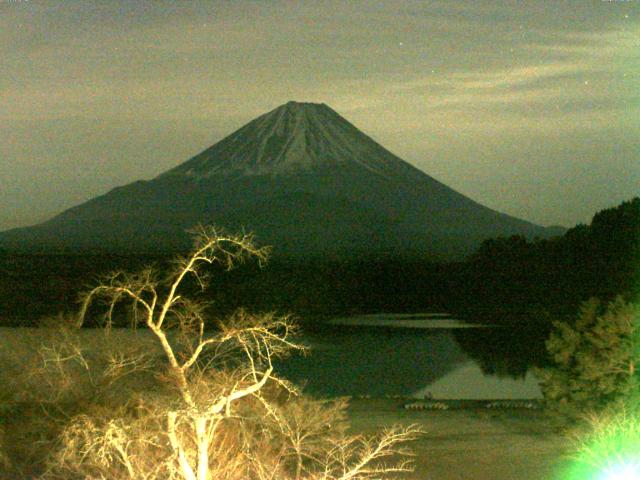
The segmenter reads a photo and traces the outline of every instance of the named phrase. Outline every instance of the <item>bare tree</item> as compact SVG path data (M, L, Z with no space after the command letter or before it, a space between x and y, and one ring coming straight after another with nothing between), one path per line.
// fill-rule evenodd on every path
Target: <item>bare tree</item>
M183 297L181 289L186 278L191 276L203 289L208 283L202 265L217 263L228 270L251 256L264 263L269 250L256 247L250 235L228 235L208 227L200 227L196 233L194 248L188 256L179 259L165 278L151 267L136 274L117 272L84 295L76 326L83 324L93 301L100 300L106 305L105 326L111 327L118 304L126 301L132 308L132 324L147 327L160 346L166 369L156 372L163 386L161 393L144 392L113 411L77 415L65 428L60 439L60 446L50 458L47 476L51 478L106 478L207 480L212 479L280 479L339 480L381 478L385 475L410 471L409 463L396 457L408 454L399 444L416 437L419 432L414 426L390 429L374 439L345 435L344 401L324 402L304 398L294 385L274 374L274 360L304 348L292 339L298 329L289 316L253 315L241 310L217 324L212 332L207 326L207 305ZM132 371L149 368L148 356L111 355L107 377L122 378ZM82 359L82 351L71 349L74 360ZM393 463L383 464L378 461L390 459Z

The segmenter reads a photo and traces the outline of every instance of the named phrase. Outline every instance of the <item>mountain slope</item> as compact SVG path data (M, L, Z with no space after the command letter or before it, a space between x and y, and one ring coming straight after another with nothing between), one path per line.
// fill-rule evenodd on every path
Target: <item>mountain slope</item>
M451 189L392 154L324 104L290 102L259 117L191 159L149 181L134 182L68 210L40 225L0 233L0 245L10 249L140 251L185 248L189 240L185 230L199 223L213 223L234 230L242 228L256 232L259 242L274 245L276 254L298 256L389 255L406 254L452 256L470 252L484 238L501 235L547 236L546 229L487 208Z

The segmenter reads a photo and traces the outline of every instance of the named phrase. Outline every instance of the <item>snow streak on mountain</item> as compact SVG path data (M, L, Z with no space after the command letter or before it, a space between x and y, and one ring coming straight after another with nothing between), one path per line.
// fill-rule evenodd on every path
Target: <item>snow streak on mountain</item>
M382 147L324 104L290 102L257 118L213 146L164 175L176 175L181 174L195 178L205 178L217 175L283 175L316 170L327 167L336 168L348 164L357 165L383 176L394 175L416 175L417 171Z

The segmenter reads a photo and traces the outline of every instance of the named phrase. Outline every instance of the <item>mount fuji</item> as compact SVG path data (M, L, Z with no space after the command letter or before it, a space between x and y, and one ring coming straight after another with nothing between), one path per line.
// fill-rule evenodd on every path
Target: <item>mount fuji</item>
M471 252L483 239L504 235L522 234L529 238L552 236L556 232L487 208L448 187L394 155L324 104L289 102L257 118L196 156L150 180L131 183L69 209L41 224L0 232L0 246L15 251L154 252L182 249L190 244L188 229L199 223L222 226L231 231L242 229L255 232L259 244L274 246L274 254L295 257L327 257L392 255L450 258Z

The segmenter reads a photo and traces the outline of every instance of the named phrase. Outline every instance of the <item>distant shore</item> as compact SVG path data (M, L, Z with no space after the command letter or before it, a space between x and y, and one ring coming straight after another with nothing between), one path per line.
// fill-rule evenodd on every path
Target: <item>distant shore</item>
M422 329L452 329L475 328L490 328L492 325L465 322L451 317L449 313L431 313L409 314L388 314L374 314L332 318L326 322L330 325L353 326L382 327L409 328Z

